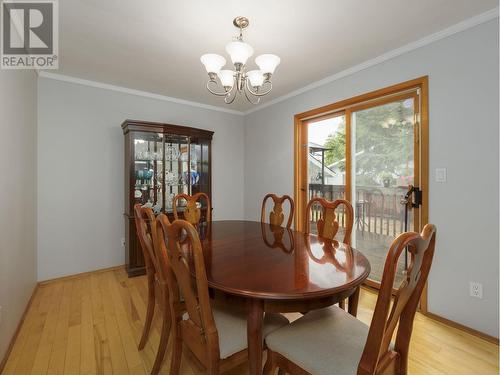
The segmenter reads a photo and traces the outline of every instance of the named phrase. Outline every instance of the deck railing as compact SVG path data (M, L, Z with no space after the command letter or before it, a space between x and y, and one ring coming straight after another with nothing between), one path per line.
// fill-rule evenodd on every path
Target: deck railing
M355 198L352 203L355 214L354 230L370 233L391 236L395 236L405 230L405 215L404 206L400 202L408 188L403 186L393 187L382 187L356 186L355 194ZM309 184L309 199L316 196L323 197L328 200L344 199L345 186L341 185L331 185ZM321 210L319 206L313 205L311 215L311 221L316 222L321 214ZM344 224L345 213L343 208L339 208L339 212L337 212L338 220L340 225ZM410 221L411 214L407 217ZM410 222L407 227L410 228Z

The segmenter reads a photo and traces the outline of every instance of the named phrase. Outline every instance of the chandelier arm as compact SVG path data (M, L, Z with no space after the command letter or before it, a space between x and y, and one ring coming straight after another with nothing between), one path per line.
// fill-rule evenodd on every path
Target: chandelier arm
M237 95L237 90L234 89L234 85L233 88L229 91L228 92L224 99L224 102L227 104L232 104L234 101ZM231 92L232 92L234 91L232 98L231 97Z
M218 96L227 96L228 91L222 92L224 93L213 91L210 87L210 83L215 83L218 87L217 81L213 80L208 80L206 86L207 90L212 94Z
M249 97L248 92L249 92L253 95L253 94L248 88L248 83L247 85L247 89L245 89L243 90L245 94L246 99L252 104L254 105L259 104L261 98L258 96L254 96L256 99L256 101L253 101L251 97Z
M227 96L224 98L224 102L227 104L232 104L234 101L236 97L236 93L235 93L230 101L229 99L228 101L229 96Z
M268 83L269 84L269 88L265 91L261 93L256 92L252 91L248 80L247 79L246 84L247 89L253 96L260 97L267 95L272 89L272 83L273 82L269 81L264 82L264 84Z

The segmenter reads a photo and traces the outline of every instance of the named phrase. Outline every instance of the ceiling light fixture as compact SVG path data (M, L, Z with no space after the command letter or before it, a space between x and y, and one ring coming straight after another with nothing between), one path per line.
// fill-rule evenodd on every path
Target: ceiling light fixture
M231 42L226 45L226 51L230 56L235 70L228 70L222 69L226 63L226 59L220 55L214 54L204 54L200 59L207 71L209 79L206 85L209 92L217 96L224 97L225 104L230 104L234 102L237 94L244 94L247 100L253 104L258 104L261 97L269 93L272 88L271 77L277 67L280 63L280 58L272 54L263 54L256 57L255 62L260 69L247 71L246 61L253 55L253 48L248 44L244 42L242 32L249 24L249 20L245 17L236 17L233 21L234 26L239 28L239 35ZM216 91L220 81L223 90Z

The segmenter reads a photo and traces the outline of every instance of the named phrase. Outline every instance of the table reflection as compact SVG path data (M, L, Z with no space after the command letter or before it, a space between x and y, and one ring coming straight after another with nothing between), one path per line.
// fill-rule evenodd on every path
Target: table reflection
M337 270L345 272L347 278L351 278L353 276L354 262L353 250L349 245L341 243L337 240L320 237L305 236L305 247L310 258L315 262L321 264L332 264ZM319 256L315 255L319 252ZM311 244L312 240L315 243Z
M278 248L282 250L286 253L292 253L295 247L294 242L293 232L289 228L285 228L278 226L261 223L261 227L262 237L265 244L269 247L273 249ZM271 232L271 234L268 233Z

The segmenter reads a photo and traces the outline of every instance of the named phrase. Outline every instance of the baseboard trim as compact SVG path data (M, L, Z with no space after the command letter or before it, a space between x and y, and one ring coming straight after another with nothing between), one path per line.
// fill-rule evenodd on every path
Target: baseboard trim
M460 330L487 341L495 344L499 346L499 339L495 337L474 329L456 322L448 319L436 314L430 312L422 313L422 314L429 318L449 326Z
M28 312L32 304L32 302L37 291L39 286L38 282L34 288L31 295L29 300L26 306L19 322L10 341L6 351L0 363L0 374L2 374L5 367L8 359L12 351L14 345L17 339L22 326L24 322Z
M99 269L91 271L84 272L76 274L69 275L41 281L38 282L39 287L40 286L56 282L78 278L83 276L92 274L105 272L122 269L126 266L124 265L118 265L120 266L116 266Z

